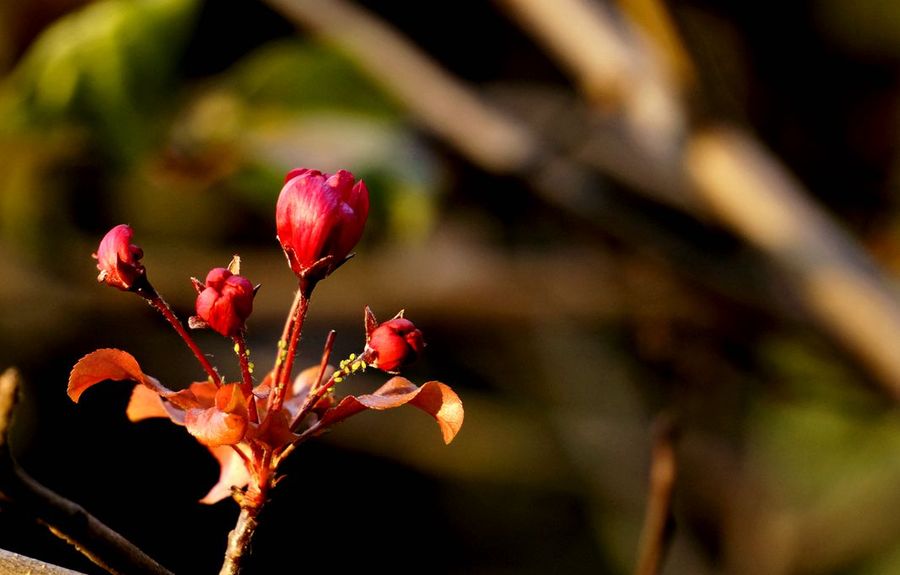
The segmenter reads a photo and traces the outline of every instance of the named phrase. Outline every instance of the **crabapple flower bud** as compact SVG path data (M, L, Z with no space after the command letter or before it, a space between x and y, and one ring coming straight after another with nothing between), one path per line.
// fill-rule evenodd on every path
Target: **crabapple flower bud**
M91 256L98 260L97 267L100 272L97 281L125 291L135 291L146 284L144 266L139 262L144 253L140 247L131 243L133 232L132 228L124 223L112 228L102 239L97 252Z
M196 304L197 315L213 329L224 336L231 337L238 335L243 327L245 321L252 311L253 299L255 295L253 285L246 278L234 274L225 268L214 268L207 275L204 287L197 297Z
M316 170L297 169L288 173L277 202L276 211L277 236L293 271L300 278L322 279L341 264L362 236L369 209L369 196L367 188L362 180L355 182L354 176L346 170L340 170L333 175L322 173ZM329 260L316 264L330 255Z
M375 359L369 360L369 364L380 370L391 373L395 372L401 367L412 363L424 349L425 345L421 331L410 321L401 317L397 317L377 326L369 335L367 346L368 355Z

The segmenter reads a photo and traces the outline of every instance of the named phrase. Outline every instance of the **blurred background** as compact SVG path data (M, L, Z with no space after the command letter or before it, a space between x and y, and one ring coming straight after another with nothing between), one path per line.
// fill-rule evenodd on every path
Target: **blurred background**
M328 329L337 329L337 358L362 348L364 305L385 320L403 308L429 341L428 353L405 374L419 383L435 378L453 386L466 404L466 422L456 442L445 448L435 424L415 409L361 415L293 455L259 529L250 569L260 573L331 568L453 573L630 573L657 548L663 574L900 574L900 318L896 277L900 270L900 4L876 0L731 3L696 0L522 0L404 3L385 0L5 0L0 11L0 367L17 366L27 381L12 440L21 465L37 479L83 506L177 573L216 573L238 511L235 503L197 504L218 476L217 464L182 430L161 419L130 425L124 413L131 386L113 383L95 387L75 406L64 394L68 371L81 356L101 346L129 350L147 372L178 389L203 374L169 327L135 296L98 286L92 252L110 226L131 223L151 280L184 320L195 298L189 281L241 254L243 274L261 286L247 336L259 371L270 366L295 282L275 239L273 205L290 168L348 169L369 184L373 209L357 257L317 287L298 365L316 363ZM89 573L101 572L33 521L10 510L0 513L0 547ZM230 345L213 333L196 334L224 374L238 376ZM649 488L653 452L673 455L674 481ZM667 519L672 537L640 536L649 500L651 526ZM346 387L357 392L376 388L384 379L371 371Z

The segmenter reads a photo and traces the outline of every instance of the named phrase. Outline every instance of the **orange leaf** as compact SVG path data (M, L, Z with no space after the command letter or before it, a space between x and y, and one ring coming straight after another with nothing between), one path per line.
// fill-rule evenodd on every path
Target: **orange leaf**
M241 388L241 384L232 383L224 385L218 389L215 395L215 408L220 411L231 414L237 414L247 418L247 400Z
M385 410L409 404L429 414L437 421L442 433L444 441L447 445L453 440L463 424L464 412L462 403L458 396L449 386L437 381L430 381L418 387L405 378L398 376L390 380L372 394L344 397L338 405L324 414L319 427L326 428L366 409Z
M138 385L134 387L126 412L128 419L133 422L140 421L144 419L158 417L169 417L169 413L165 407L162 398L156 393L147 387Z
M217 391L215 401L216 405L205 409L195 408L186 411L184 422L189 432L196 437L198 441L208 446L227 445L232 445L241 441L246 433L248 424L247 403L240 389L240 384L229 384L223 386Z
M77 403L82 393L87 389L100 382L107 380L130 380L140 383L145 383L143 372L134 357L126 352L115 349L99 349L81 358L75 365L71 371L68 384L68 396Z
M242 459L231 446L220 446L207 448L220 464L220 476L218 481L200 502L206 504L213 504L230 496L232 491L232 487L241 488L247 485L250 481L250 476Z

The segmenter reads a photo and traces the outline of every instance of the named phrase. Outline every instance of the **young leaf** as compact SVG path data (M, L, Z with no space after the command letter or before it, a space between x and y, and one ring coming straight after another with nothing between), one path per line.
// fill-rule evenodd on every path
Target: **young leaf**
M169 413L166 408L162 399L159 395L150 389L142 385L134 386L126 411L126 414L129 420L133 422L140 421L144 419L158 417L169 417Z
M220 464L220 476L218 481L200 502L211 505L230 496L233 488L242 488L249 483L250 477L243 460L231 446L208 447L210 452Z
M187 429L200 443L210 447L225 445L233 445L238 443L243 439L247 429L248 423L247 417L233 413L227 413L213 407L206 409L191 409L186 412L184 422Z
M240 384L227 384L218 389L215 395L215 405L205 409L196 408L187 410L184 421L188 431L202 443L208 446L232 445L241 441L246 433L248 425L248 411L247 400L243 394Z
M68 396L77 403L82 393L87 389L100 382L107 380L131 380L145 385L145 377L139 365L134 357L128 353L117 349L99 349L81 358L75 365L70 374L68 384Z
M372 394L344 397L338 405L325 413L318 427L323 429L367 409L384 410L401 406L408 403L431 415L438 423L445 443L449 444L455 437L462 425L464 417L463 405L456 393L448 386L440 382L430 381L418 387L405 378L398 376L392 378Z

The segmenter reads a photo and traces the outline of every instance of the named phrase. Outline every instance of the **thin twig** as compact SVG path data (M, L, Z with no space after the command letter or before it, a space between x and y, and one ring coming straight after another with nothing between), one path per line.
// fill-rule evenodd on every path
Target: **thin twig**
M15 370L9 369L0 376L0 498L47 526L53 534L73 545L76 549L96 564L113 574L166 575L172 574L130 542L94 517L81 507L41 485L20 468L12 455L9 444L9 431L17 400L17 391L19 387L19 375Z
M190 335L185 329L181 322L168 304L161 296L157 295L156 297L147 300L149 304L160 312L163 316L172 326L187 345L203 368L216 386L220 388L222 384L221 378L216 370L211 364Z
M654 441L652 446L648 496L643 525L639 543L638 557L634 575L659 575L665 554L671 539L673 523L671 508L672 495L677 473L677 466L674 450L674 442L677 430L671 417L663 415L657 421L654 427Z

